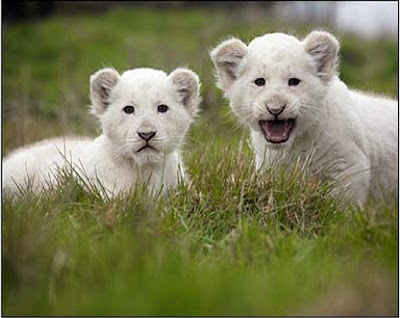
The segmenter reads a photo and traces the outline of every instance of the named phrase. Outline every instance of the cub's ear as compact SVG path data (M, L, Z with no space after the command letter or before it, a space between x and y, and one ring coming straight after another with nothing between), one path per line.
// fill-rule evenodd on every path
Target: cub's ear
M237 78L237 68L239 64L244 57L247 53L247 46L243 42L236 38L232 38L232 39L225 41L211 51L210 55L211 59L214 64L216 71L217 86L226 92L231 86Z
M110 68L106 68L98 71L90 77L90 97L92 104L92 112L97 115L102 115L109 105L110 101L109 100L110 94L113 88L117 83L120 77L119 73L114 69Z
M189 113L193 116L195 116L198 110L199 105L201 101L200 92L200 81L198 76L192 71L188 69L184 68L178 68L169 74L169 78L173 84L175 89L178 94L180 102L186 107Z
M329 81L336 73L338 61L338 54L340 45L337 39L331 34L327 32L323 31L313 31L304 39L303 44L306 52L311 55L311 56L315 62L317 68L318 76L325 82Z

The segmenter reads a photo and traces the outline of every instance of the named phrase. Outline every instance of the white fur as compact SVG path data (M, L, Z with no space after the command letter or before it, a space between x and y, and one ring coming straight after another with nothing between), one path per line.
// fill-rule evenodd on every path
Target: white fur
M222 43L210 53L216 69L217 83L230 101L230 106L241 122L246 124L251 128L252 142L256 156L256 163L258 168L295 157L299 154L312 154L311 169L318 172L322 172L336 179L342 191L359 204L363 204L369 190L375 195L386 193L398 193L398 102L387 98L369 95L349 89L337 76L336 69L338 62L339 43L333 35L322 31L313 31L302 41L292 36L280 33L268 34L256 38L247 46L238 39L231 39ZM295 118L296 122L287 141L280 143L271 143L265 137L259 121L275 119L265 106L276 108L286 104L284 110L277 119ZM299 86L288 86L289 78L297 78L301 80ZM265 78L265 86L258 86L253 82L258 78Z
M186 133L194 119L200 101L199 92L199 80L196 74L186 69L178 69L168 75L162 71L142 68L127 71L120 76L114 69L103 69L91 76L91 90L92 110L99 118L102 125L103 134L93 140L89 138L60 138L46 140L14 151L3 161L3 190L17 192L17 184L24 188L30 180L33 191L37 192L51 182L55 182L58 169L71 165L84 179L88 178L93 185L97 185L100 180L110 196L127 191L138 182L148 182L151 188L157 190L162 187L166 190L177 185L179 178L184 176L184 169L179 150ZM136 133L155 131L156 135L148 143L157 150L147 148L139 152L137 151L147 143ZM130 114L124 113L123 108L128 105L134 106L134 113ZM165 105L170 108L164 113L158 112L158 105Z

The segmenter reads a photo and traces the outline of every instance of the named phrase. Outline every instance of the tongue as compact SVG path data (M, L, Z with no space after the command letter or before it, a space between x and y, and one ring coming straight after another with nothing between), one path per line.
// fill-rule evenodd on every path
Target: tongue
M289 119L290 120L275 120L265 121L261 123L261 125L265 133L266 138L268 141L275 142L282 142L286 141L289 137L289 134L292 127L293 122Z

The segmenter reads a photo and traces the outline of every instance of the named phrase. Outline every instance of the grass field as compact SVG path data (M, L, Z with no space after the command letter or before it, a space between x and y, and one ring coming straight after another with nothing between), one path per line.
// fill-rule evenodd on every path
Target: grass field
M309 175L305 171L278 169L256 174L248 141L248 131L236 123L214 83L208 49L233 34L246 41L265 32L284 31L304 35L315 26L284 26L261 20L229 15L219 11L152 11L126 9L88 16L57 16L43 21L27 22L5 28L3 35L3 69L2 146L3 156L16 147L47 137L63 134L82 134L94 136L100 132L95 119L87 115L89 75L102 67L112 65L121 71L128 68L147 66L171 71L178 66L190 66L202 79L203 111L191 130L183 154L191 179L189 185L179 187L169 198L151 198L138 188L128 196L103 202L95 192L89 192L67 176L60 188L51 190L39 197L29 194L15 201L2 197L2 315L9 315L364 315L398 315L398 201L372 202L362 211L330 196L330 185ZM351 87L384 93L397 98L397 44L386 41L367 42L354 37L339 34L342 45L340 75Z

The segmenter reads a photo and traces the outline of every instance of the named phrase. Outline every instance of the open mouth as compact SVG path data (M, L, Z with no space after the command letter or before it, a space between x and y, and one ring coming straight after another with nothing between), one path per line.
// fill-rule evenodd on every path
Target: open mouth
M282 143L288 140L291 132L295 125L295 118L279 120L262 120L259 122L262 130L264 134L266 140L273 143Z
M158 150L148 144L146 142L146 145L145 145L138 150L137 153L141 152L143 150L150 149L156 151Z

